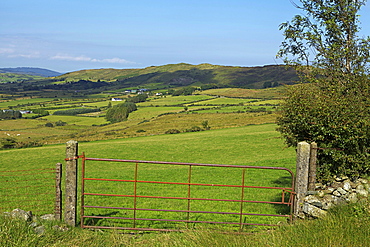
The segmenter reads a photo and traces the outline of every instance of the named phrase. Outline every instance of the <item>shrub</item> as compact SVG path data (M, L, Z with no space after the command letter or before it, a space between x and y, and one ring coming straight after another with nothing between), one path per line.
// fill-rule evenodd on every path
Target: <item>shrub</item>
M2 149L6 149L15 148L17 143L15 139L10 137L5 138L1 139L0 144Z
M55 121L55 125L58 126L65 126L67 123L60 120L59 119L56 123Z
M198 126L194 126L189 129L186 129L185 132L197 132L202 131L204 130L200 127Z
M175 134L180 133L180 131L176 129L170 129L166 131L165 134Z
M49 122L45 124L45 127L54 127L54 125L50 122Z
M65 110L55 111L53 115L61 115L74 116L80 114L84 114L93 112L97 112L101 110L98 108L74 108L76 109L71 109Z
M134 111L137 109L136 104L135 104L131 102L124 102L126 103L119 104L109 109L106 114L105 118L109 121L113 123L120 122L126 120L130 112Z

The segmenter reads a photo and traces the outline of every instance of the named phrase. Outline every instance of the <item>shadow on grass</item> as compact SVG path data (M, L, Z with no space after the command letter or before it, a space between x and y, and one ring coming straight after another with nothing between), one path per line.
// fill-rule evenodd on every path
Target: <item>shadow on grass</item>
M94 226L100 226L104 225L105 222L106 224L106 219L102 218L86 218L84 222L85 225ZM91 216L107 217L111 217L121 213L119 211L115 211L105 214L96 214L92 213Z
M276 180L272 181L273 185L277 187L291 188L292 186L292 178L289 176L282 176ZM280 214L289 215L291 211L289 206L287 205L279 204L275 204L273 205L275 209L277 214ZM280 193L273 197L271 201L282 202L282 192L280 192ZM287 192L285 192L284 195L284 202L288 203L290 198L291 193Z

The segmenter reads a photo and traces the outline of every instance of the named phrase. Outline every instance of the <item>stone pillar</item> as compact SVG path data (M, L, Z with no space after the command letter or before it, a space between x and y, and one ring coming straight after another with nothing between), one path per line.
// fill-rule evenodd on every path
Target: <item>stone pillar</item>
M310 145L306 142L300 142L297 146L297 150L296 171L295 192L296 194L294 202L294 207L293 211L294 217L301 217L303 214L303 200L306 195L308 187L309 161L310 163L310 149L311 151Z
M64 219L67 225L74 226L76 225L77 201L77 166L78 146L78 142L71 140L66 143L66 166L65 195L65 215Z
M312 142L311 145L310 156L309 169L309 173L308 190L310 191L314 191L315 189L316 177L317 167L316 162L317 164L317 144L314 142Z
M55 204L55 219L57 220L61 220L62 208L62 192L61 187L62 169L62 165L61 163L57 163L56 166L56 172L55 187L56 191Z

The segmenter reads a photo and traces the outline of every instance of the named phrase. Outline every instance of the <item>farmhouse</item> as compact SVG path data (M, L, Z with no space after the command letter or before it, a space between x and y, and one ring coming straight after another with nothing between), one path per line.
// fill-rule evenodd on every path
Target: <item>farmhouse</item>
M111 101L123 101L123 99L121 98L112 98Z

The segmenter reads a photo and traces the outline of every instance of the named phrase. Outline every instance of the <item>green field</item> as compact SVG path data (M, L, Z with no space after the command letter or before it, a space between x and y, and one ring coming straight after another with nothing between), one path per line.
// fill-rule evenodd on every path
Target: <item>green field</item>
M87 157L126 159L164 161L202 163L283 167L294 168L294 149L284 147L283 141L275 130L276 125L266 124L227 129L214 130L197 133L187 133L175 135L164 135L94 142L80 143L79 147L80 153L85 152ZM64 162L64 145L53 145L44 147L25 149L0 151L2 158L1 171L12 169L18 170L53 167L58 162ZM210 168L201 167L193 169L192 182L222 184L240 184L241 180L240 170L223 168ZM139 177L141 180L160 181L166 180L186 182L188 172L186 167L155 165L140 165ZM128 164L115 163L89 162L87 166L87 173L89 177L106 178L133 179L133 166ZM246 172L246 185L289 187L289 183L286 172L276 172L252 170ZM240 189L220 188L201 188L195 186L192 193L193 197L206 197L224 199L231 199L235 195L240 196ZM168 195L183 196L187 189L183 186L171 187L149 184L140 184L137 190L146 195ZM128 193L132 187L124 183L91 182L86 185L90 191L102 193ZM192 209L210 211L215 209L219 211L237 210L240 205L234 203L230 204L221 203L193 202ZM142 199L138 202L141 207L177 209L186 207L184 202L167 202ZM287 213L287 207L277 207L270 205L244 205L245 210L256 213ZM281 192L260 190L248 193L246 190L245 195L249 196L250 200L276 200ZM124 201L109 197L91 198L86 199L87 204L118 206ZM208 220L225 221L230 220L219 214L217 217L197 216L199 220ZM117 211L91 210L86 213L97 215L103 215L115 212L116 217L120 215ZM170 224L149 224L143 223L142 227L174 227ZM147 212L141 212L140 217L167 217L158 213L154 216ZM268 223L273 219L244 219L261 223ZM119 222L99 221L101 225L121 224ZM126 199L126 204L130 205L131 201ZM281 221L280 217L274 220ZM170 217L177 217L172 214Z
M172 96L154 97L153 99L149 99L148 101L140 103L138 103L138 106L164 106L179 105L192 103L194 102L207 100L213 98L212 96L202 95L190 95L188 96Z

